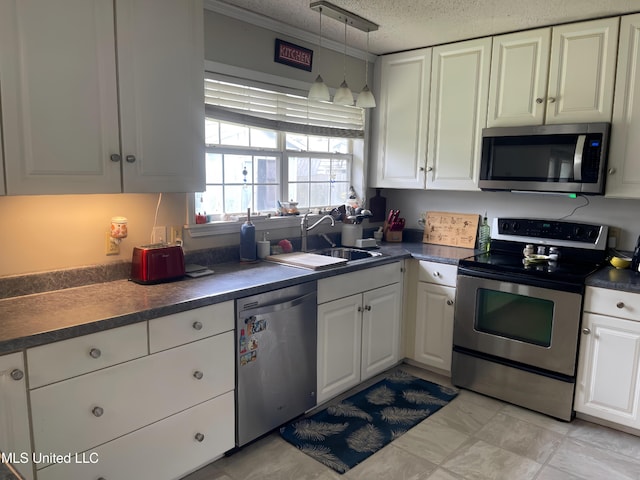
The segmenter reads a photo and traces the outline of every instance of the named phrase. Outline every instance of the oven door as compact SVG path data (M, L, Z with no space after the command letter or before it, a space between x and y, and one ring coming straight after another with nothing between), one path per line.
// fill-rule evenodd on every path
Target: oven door
M463 275L457 276L456 304L454 316L454 345L508 362L512 362L574 377L582 303L582 294L533 286L524 284Z

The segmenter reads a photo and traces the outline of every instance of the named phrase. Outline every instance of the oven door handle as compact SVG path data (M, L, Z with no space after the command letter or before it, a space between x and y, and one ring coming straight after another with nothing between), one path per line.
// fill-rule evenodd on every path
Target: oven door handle
M584 286L580 284L549 280L537 278L533 276L524 276L514 275L507 273L500 273L484 270L472 269L458 266L458 276L463 275L476 278L492 280L500 282L504 282L527 285L535 287L557 290L581 294L584 292Z
M576 148L574 155L573 169L573 173L574 181L578 182L582 181L582 168L584 148L585 143L586 139L586 135L579 135L577 139Z

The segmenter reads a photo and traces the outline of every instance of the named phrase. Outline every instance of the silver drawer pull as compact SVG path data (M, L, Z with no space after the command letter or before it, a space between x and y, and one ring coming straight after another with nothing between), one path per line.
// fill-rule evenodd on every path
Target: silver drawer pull
M97 406L92 409L92 414L96 417L100 417L103 415L104 411L104 409L98 406Z
M22 370L18 369L13 369L10 374L11 378L14 380L18 381L24 378L24 373Z
M194 438L195 438L196 441L201 442L203 441L205 437L204 434L197 432L199 433L196 433Z
M436 277L441 277L441 276L440 272L436 271L434 273L433 271L433 276Z
M621 309L625 307L625 306L624 302L618 302L616 305L617 308Z
M446 304L450 306L454 304L454 301L450 299L449 298L446 302Z
M203 329L203 324L199 321L195 321L192 325L193 329L198 330L198 331Z
M100 358L101 354L101 350L97 348L91 348L89 352L89 354L92 358L96 359Z
M358 312L362 312L363 310L361 306L358 306L357 309Z
M201 380L203 377L203 372L201 371L195 371L193 374L194 378Z
M364 307L366 311L371 311L372 307L369 305L368 305Z
M583 331L582 329L583 334L588 335L592 332L591 331L589 328L583 328Z

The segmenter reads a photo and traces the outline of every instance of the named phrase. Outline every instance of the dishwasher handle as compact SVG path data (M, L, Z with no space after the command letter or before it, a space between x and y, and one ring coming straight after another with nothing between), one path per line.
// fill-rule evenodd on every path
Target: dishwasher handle
M285 302L266 305L251 309L241 311L240 314L243 317L247 317L267 314L292 308L303 303L313 299L317 296L315 291Z

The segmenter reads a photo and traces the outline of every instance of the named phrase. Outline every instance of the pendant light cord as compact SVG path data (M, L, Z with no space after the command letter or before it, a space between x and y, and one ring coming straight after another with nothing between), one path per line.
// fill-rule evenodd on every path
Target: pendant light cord
M348 20L346 17L345 20L344 41L344 46L343 67L343 79L346 83L346 65L347 45L347 24Z

